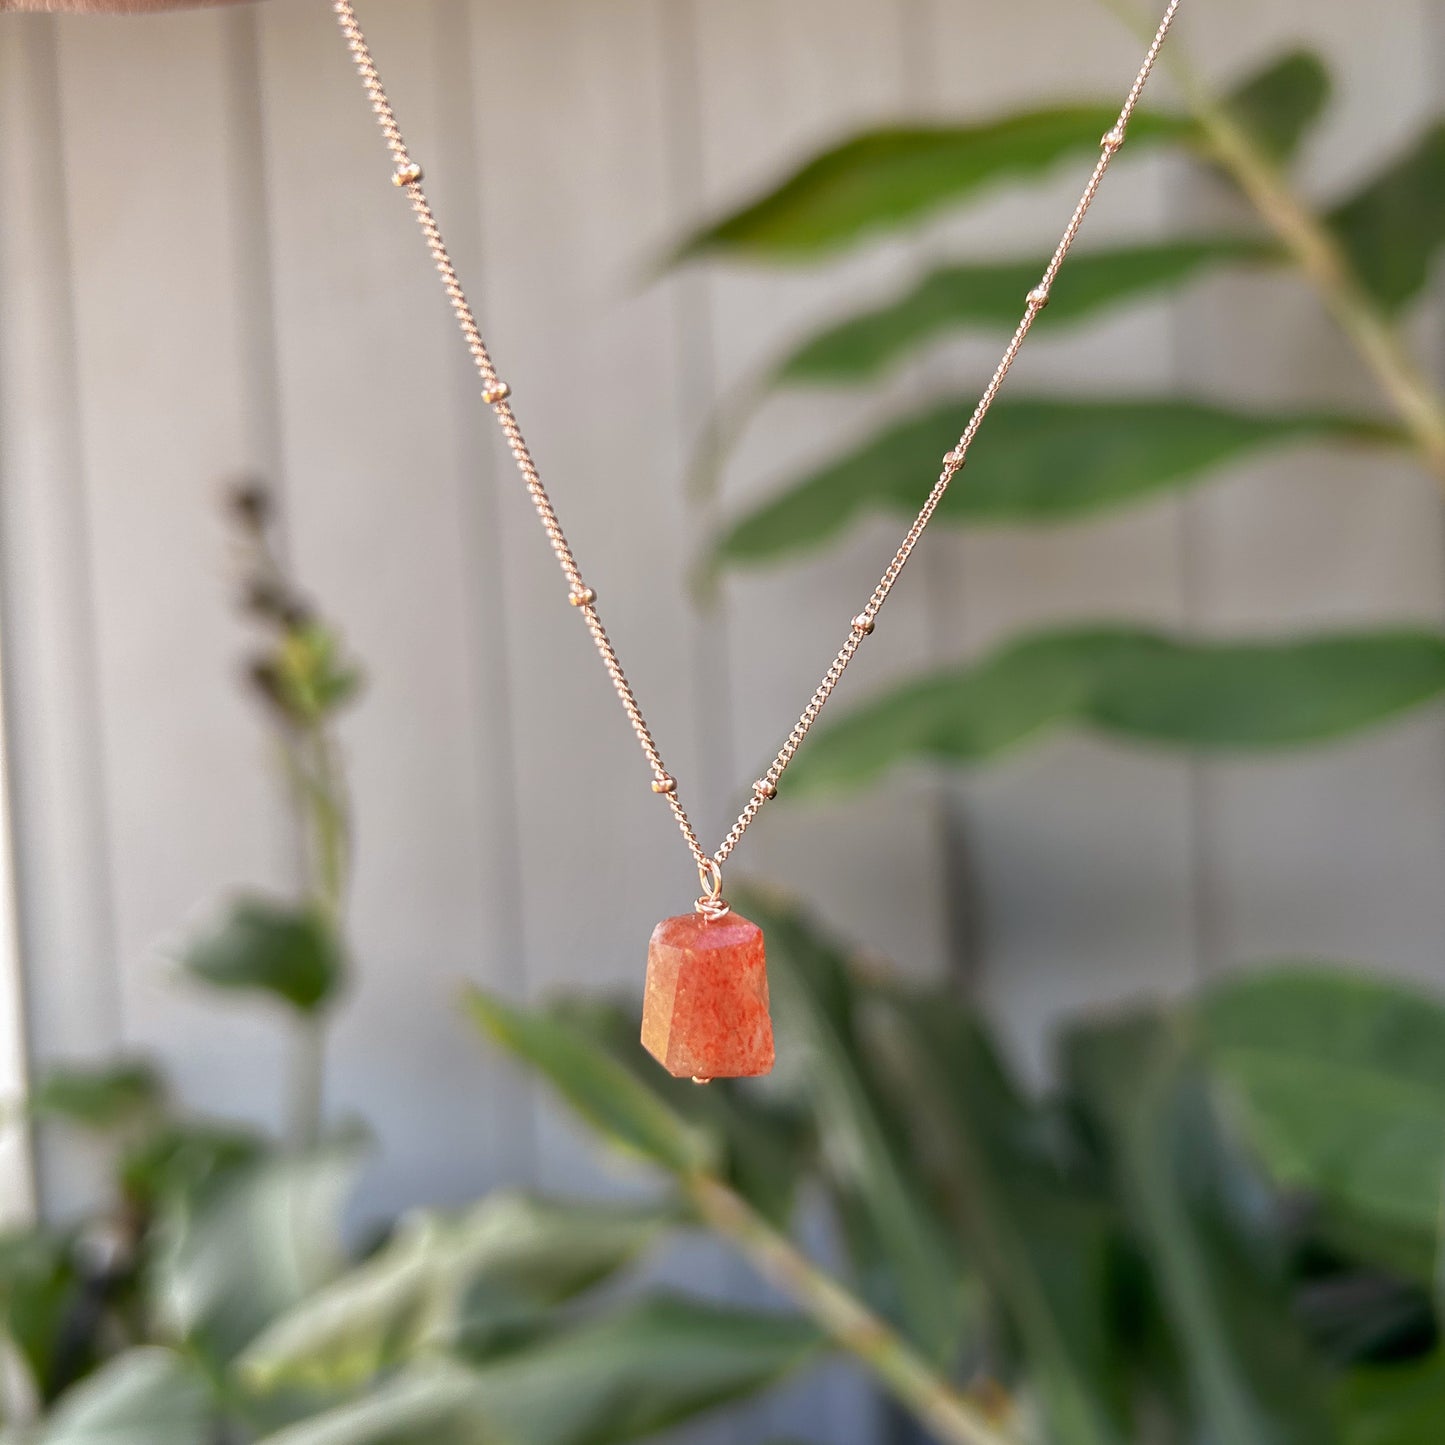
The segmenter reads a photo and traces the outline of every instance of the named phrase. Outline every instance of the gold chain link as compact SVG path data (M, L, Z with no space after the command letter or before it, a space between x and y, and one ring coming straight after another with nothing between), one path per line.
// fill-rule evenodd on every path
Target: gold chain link
M864 640L958 471L1039 312L1047 304L1051 286L1078 233L1113 156L1123 144L1128 125L1182 0L1170 0L1114 125L1100 140L1100 155L1038 285L1027 294L1024 312L957 443L943 458L941 472L863 610L851 621L849 634L768 769L755 784L751 797L714 854L707 855L684 807L598 612L595 591L586 585L510 403L510 389L498 376L423 188L423 172L408 151L351 0L334 0L335 14L394 163L393 182L405 190L482 384L482 400L492 408L569 588L568 600L579 610L653 775L652 790L665 798L704 881L704 892L717 899L721 868L777 786Z

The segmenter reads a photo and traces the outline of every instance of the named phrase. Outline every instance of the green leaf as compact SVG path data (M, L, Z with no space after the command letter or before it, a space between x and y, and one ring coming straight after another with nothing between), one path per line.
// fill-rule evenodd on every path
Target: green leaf
M792 1314L735 1309L677 1297L661 1296L644 1300L510 1356L479 1372L486 1411L508 1437L534 1445L605 1445L641 1439L701 1413L769 1387L821 1353L823 1341L815 1327Z
M423 1212L408 1218L383 1250L309 1297L273 1323L237 1362L246 1381L262 1391L287 1386L331 1392L347 1391L423 1351L459 1347L475 1359L520 1330L536 1330L542 1314L601 1282L635 1258L679 1214L665 1208L564 1204L501 1193L456 1218Z
M1330 77L1322 61L1313 52L1294 51L1273 62L1232 91L1225 104L1232 117L1276 163L1283 165L1293 159L1311 126L1320 117L1330 97Z
M314 728L355 698L364 682L360 668L347 656L340 637L326 625L312 618L286 626L274 653L257 659L252 665L252 680L287 722L305 728Z
M1066 723L1080 724L1119 738L1208 751L1248 751L1321 742L1382 723L1445 692L1445 639L1435 631L1408 628L1245 643L1188 642L1144 628L1103 625L1035 634L1011 641L981 659L886 691L849 715L819 729L788 772L789 790L801 795L861 786L903 760L922 760L958 764L980 763Z
M1421 1359L1357 1370L1347 1377L1335 1392L1336 1412L1341 1424L1341 1445L1437 1445L1445 1412L1445 1361L1437 1354Z
M1241 1207L1237 1165L1230 1159L1186 1031L1178 1018L1143 1012L1076 1029L1063 1040L1064 1074L1081 1109L1103 1141L1109 1167L1142 1248L1186 1376L1196 1423L1189 1436L1237 1445L1328 1445L1335 1437L1326 1413L1324 1376L1290 1311L1281 1261Z
M1182 400L1074 400L1028 398L999 401L992 409L963 471L947 492L937 512L938 520L956 525L1057 522L1095 513L1190 483L1251 451L1305 442L1389 442L1397 436L1391 429L1366 419L1332 413L1256 413ZM912 519L967 420L971 404L953 399L891 423L858 446L800 479L738 521L719 543L718 558L725 563L769 561L837 535L863 512L879 512Z
M848 385L872 379L925 343L962 328L1014 329L1024 308L1024 297L1044 273L1048 256L1025 260L957 264L934 270L897 297L822 330L794 350L771 374L775 385ZM1108 307L1178 286L1205 269L1230 263L1272 260L1276 252L1262 243L1220 236L1197 241L1176 241L1070 255L1052 288L1049 303L1034 325L1043 328L1080 321Z
M876 1309L895 1322L936 1361L949 1361L958 1344L967 1306L961 1264L929 1198L922 1175L907 1149L908 1131L880 1079L862 1034L864 1002L842 955L801 914L775 899L751 893L735 898L738 908L762 927L766 938L772 999L799 1095L813 1111L825 1178L838 1203L862 1289Z
M71 1236L43 1228L17 1230L0 1235L0 1328L26 1364L39 1397L48 1402L78 1374L93 1365L98 1342L66 1324L76 1315L84 1294L84 1284L76 1267Z
M532 1445L503 1435L483 1415L473 1372L454 1362L434 1360L399 1373L364 1398L321 1413L265 1436L259 1445Z
M970 1261L978 1266L1022 1343L1032 1385L1037 1389L1052 1438L1076 1445L1120 1445L1131 1437L1124 1390L1124 1369L1114 1321L1115 1226L1104 1201L1056 1151L1041 1148L1042 1120L1023 1100L978 1023L946 998L895 995L893 1012L901 1027L900 1053L912 1085L908 1095L914 1123L931 1134L932 1151L948 1175Z
M590 1038L650 1088L679 1116L718 1142L717 1174L770 1221L785 1228L791 1217L797 1189L815 1151L806 1117L756 1081L717 1079L706 1089L659 1072L654 1060L638 1046L640 1023L636 1010L607 1000L573 997L557 1001L554 1013Z
M1171 644L1147 656L1142 653L1110 673L1089 705L1088 720L1103 731L1179 746L1236 750L1291 746L1340 736L1385 720L1438 695L1445 686L1445 639L1432 630L1402 628L1286 641L1233 644Z
M40 1432L36 1445L212 1445L217 1424L207 1384L195 1365L169 1350L143 1347L117 1356L94 1375L68 1391Z
M121 1185L132 1202L144 1208L154 1208L170 1197L180 1195L196 1198L222 1184L225 1180L259 1161L267 1147L259 1134L239 1126L175 1120L144 1137L121 1157L119 1171Z
M1437 122L1363 188L1332 211L1327 219L1365 288L1386 311L1396 315L1426 287L1437 254L1445 240L1445 122Z
M335 999L343 984L345 969L340 942L331 926L318 910L287 905L259 898L242 898L233 903L217 928L191 945L182 961L189 974L214 987L270 994L303 1013L314 1013Z
M749 205L702 228L676 248L674 261L715 253L748 260L807 261L916 221L991 184L1038 175L1066 158L1097 153L1099 138L1117 120L1116 110L1086 105L1023 113L968 126L887 127L865 132L821 153ZM1193 126L1182 118L1136 112L1129 129L1130 149L1192 136Z
M264 1445L451 1445L613 1445L644 1438L705 1411L764 1389L817 1355L822 1343L812 1326L789 1315L723 1308L687 1300L662 1297L645 1300L517 1351L484 1368L468 1371L451 1364L408 1371L361 1403L336 1410L268 1438Z
M1268 1173L1280 1186L1308 1191L1348 1227L1351 1244L1427 1280L1432 1271L1445 1177L1445 1006L1436 995L1408 985L1333 968L1293 967L1237 976L1208 990L1199 1005L1210 1065L1227 1090L1239 1125Z
M154 1310L167 1329L218 1362L230 1361L271 1322L339 1274L346 1261L340 1231L340 1212L360 1166L361 1150L355 1143L333 1145L316 1153L266 1159L228 1176L214 1190L171 1198L158 1226L159 1248L148 1282Z
M107 1132L159 1114L166 1104L166 1086L157 1069L146 1060L120 1059L96 1065L71 1064L49 1067L32 1087L28 1101L29 1112L38 1118L59 1120L88 1130Z
M616 1144L676 1174L689 1174L707 1166L716 1153L714 1143L676 1114L647 1086L580 1030L554 1012L519 1007L476 988L467 995L473 1018L495 1041L542 1074L583 1119Z

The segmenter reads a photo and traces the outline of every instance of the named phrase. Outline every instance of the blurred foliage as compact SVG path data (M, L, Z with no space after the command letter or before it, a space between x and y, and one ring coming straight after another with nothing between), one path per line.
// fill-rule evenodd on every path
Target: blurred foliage
M1317 741L1374 725L1440 695L1441 632L1402 629L1247 645L1188 642L1105 621L1003 640L990 656L935 677L897 683L855 713L823 722L785 781L789 791L855 788L901 761L977 762L1059 724L1079 724L1172 747L1244 750ZM1403 399L1385 386L1397 419L1325 408L1236 407L1201 397L1019 395L1012 383L992 409L935 516L939 527L1055 526L1196 487L1269 449L1347 447L1356 461L1417 450L1445 484L1445 404L1427 392ZM1022 112L979 124L868 131L819 154L756 201L702 229L679 248L677 257L785 264L811 263L877 238L892 238L1004 181L1053 175L1061 161L1079 159L1113 120L1103 107ZM1287 53L1237 85L1217 113L1202 105L1197 118L1139 112L1117 165L1143 150L1175 149L1246 194L1255 223L1125 247L1081 248L1064 262L1037 323L1042 332L1111 318L1121 307L1176 292L1209 274L1299 267L1299 227L1280 229L1279 212L1296 213L1287 172L1329 104L1331 78L1315 55ZM867 388L961 334L1012 331L1048 255L937 261L938 241L923 274L796 342L741 385L710 427L696 467L710 481L760 405L788 388ZM1315 279L1368 362L1410 365L1399 325L1424 294L1445 235L1445 131L1436 123L1347 194L1324 200L1318 219L1299 208L1316 250L1330 248ZM911 520L973 407L978 379L879 423L733 517L715 540L707 570L774 564L841 538L865 513Z
M1442 1384L1433 1272L1445 1161L1445 1107L1438 1094L1445 1043L1445 1002L1426 992L1338 967L1285 964L1221 980L1192 1000L1070 1022L1057 1039L1056 1085L1041 1094L1021 1084L982 1017L943 986L913 985L858 966L791 906L759 894L735 900L767 932L781 1071L771 1080L706 1090L714 1118L686 1117L684 1095L659 1074L592 1107L594 1082L615 1070L631 1077L637 1043L572 1004L525 1010L478 993L473 1006L489 1034L542 1074L609 1144L646 1159L685 1196L723 1153L729 1113L781 1109L808 1134L789 1162L797 1194L822 1191L854 1289L962 1391L1015 1401L997 1438L1071 1445L1212 1441L1243 1445L1421 1445L1437 1431Z
M246 898L233 903L217 927L193 943L184 954L183 965L191 975L215 987L268 993L304 1013L320 1009L333 1001L343 979L344 965L339 942L325 916L314 908L285 906L269 900Z
M625 1445L768 1386L819 1355L823 1339L813 1322L789 1312L737 1308L615 1280L695 1221L686 1201L667 1192L631 1205L545 1199L502 1190L455 1214L420 1210L389 1224L360 1251L342 1221L368 1146L362 1129L326 1125L318 1092L324 1030L346 980L344 923L348 802L333 723L361 681L337 634L299 594L281 562L268 493L250 485L232 497L244 611L263 634L247 672L277 736L308 850L297 900L241 897L181 953L180 979L219 998L248 995L278 1012L296 1055L289 1127L281 1136L191 1114L152 1064L134 1059L52 1068L35 1081L25 1111L34 1122L80 1134L111 1161L111 1196L86 1217L0 1233L0 1334L9 1356L0 1423L2 1445ZM681 1124L631 1069L600 1053L577 1101L593 1099L598 1124L615 1137L633 1122L636 1150L686 1172L718 1159L756 1187L775 1218L788 1218L804 1122L776 1108L698 1094L694 1120ZM512 1016L520 1045L546 1055L546 1037L523 1014ZM596 1031L616 1024L615 1010L587 1010Z

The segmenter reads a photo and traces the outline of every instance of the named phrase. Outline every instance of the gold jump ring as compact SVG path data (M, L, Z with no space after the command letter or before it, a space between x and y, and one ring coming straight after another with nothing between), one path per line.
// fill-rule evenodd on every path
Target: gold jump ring
M703 891L695 902L696 911L709 921L716 921L726 916L731 909L721 895L722 883L721 867L714 858L706 858L698 864L698 872Z

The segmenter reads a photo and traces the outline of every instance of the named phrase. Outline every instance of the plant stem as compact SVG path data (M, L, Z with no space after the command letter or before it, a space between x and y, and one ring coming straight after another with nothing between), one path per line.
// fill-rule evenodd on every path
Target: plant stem
M294 1020L288 1096L288 1138L293 1151L300 1153L314 1148L320 1139L324 1107L325 1035L325 1017L298 1012Z
M339 928L344 906L349 855L348 806L342 772L336 761L335 748L324 724L317 724L312 732L311 740L314 763L306 796L309 807L312 844L310 891L314 901L332 925Z
M1185 81L1190 107L1216 160L1227 171L1306 276L1375 379L1405 427L1425 467L1445 490L1445 404L1404 344L1397 327L1378 309L1360 284L1344 252L1323 222L1298 198L1278 168L1223 108L1191 81Z
M1402 422L1423 465L1445 491L1445 403L1406 346L1397 327L1383 314L1360 282L1349 259L1327 226L1295 193L1281 169L1213 95L1176 46L1164 53L1164 61L1179 83L1209 153L1234 182L1309 281ZM1142 37L1152 36L1152 24L1146 25L1123 0L1100 0L1103 5Z
M770 1281L795 1301L836 1343L859 1359L911 1413L949 1445L1015 1445L1012 1437L935 1370L906 1340L804 1255L733 1190L710 1174L694 1174L682 1180L685 1190L704 1221L733 1244Z
M336 761L334 746L324 721L313 724L294 747L291 768L306 839L307 896L339 938L342 928L349 858L348 805L343 774ZM314 1147L321 1136L324 1112L326 1017L324 1013L299 1014L295 1020L288 1106L288 1133L293 1148L300 1152Z

